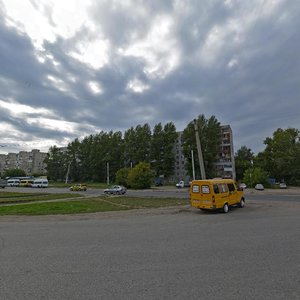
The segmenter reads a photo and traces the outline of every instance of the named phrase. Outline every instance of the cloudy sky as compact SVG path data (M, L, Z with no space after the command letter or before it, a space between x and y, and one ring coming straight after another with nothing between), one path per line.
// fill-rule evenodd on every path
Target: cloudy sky
M264 149L263 140L279 128L300 128L300 0L168 0L0 0L0 146L0 153L15 152L36 148L46 152L51 145L66 146L70 141L101 131L124 131L139 124L147 123L152 127L159 122L163 124L173 121L178 131L183 130L188 123L200 114L204 114L208 119L212 114L223 124L230 124L233 130L235 151L244 144L256 153Z

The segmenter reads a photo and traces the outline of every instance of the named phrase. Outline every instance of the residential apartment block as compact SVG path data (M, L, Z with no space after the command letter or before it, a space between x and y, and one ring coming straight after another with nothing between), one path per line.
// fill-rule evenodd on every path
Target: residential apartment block
M234 156L233 137L232 131L230 126L228 125L222 125L221 128L221 143L219 152L215 165L216 167L217 177L226 178L231 178L235 180L236 179L235 164Z
M17 153L0 154L0 170L1 174L8 169L21 169L25 171L27 175L31 175L36 173L39 174L46 174L46 165L44 161L48 154L40 151L40 150L35 149L30 152L25 151L21 151Z
M216 159L215 168L216 166L216 176L223 178L231 178L236 179L235 167L234 156L233 137L231 127L228 125L221 125L221 143L219 153ZM183 154L182 147L181 138L183 132L178 132L178 136L175 143L173 150L175 154L174 176L169 180L175 182L180 180L184 180L186 182L190 181L191 179L187 172L185 168L186 159ZM196 150L194 155L198 155Z

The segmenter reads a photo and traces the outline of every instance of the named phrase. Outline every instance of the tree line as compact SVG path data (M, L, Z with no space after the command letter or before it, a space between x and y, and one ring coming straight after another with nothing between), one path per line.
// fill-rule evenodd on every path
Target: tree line
M273 133L272 137L267 137L264 141L265 149L261 152L259 152L256 156L249 147L243 146L236 152L235 159L237 179L241 181L245 181L249 186L253 186L257 183L269 184L268 178L272 178L277 182L284 182L291 185L300 185L300 133L298 129L293 128L283 129L279 128Z
M102 132L84 137L80 142L78 138L68 144L67 148L59 148L53 145L49 150L48 155L46 159L48 178L55 181L64 181L67 173L69 178L74 181L84 181L105 182L107 178L107 168L109 167L110 182L115 182L118 171L121 178L124 174L128 174L128 169L132 169L140 163L145 163L149 165L153 178L162 175L166 178L174 174L174 166L177 153L174 147L178 134L175 126L173 122L169 122L164 125L160 123L156 124L152 131L149 124L138 125L127 130L123 134L119 131ZM217 155L221 140L221 126L219 121L213 116L207 119L202 114L196 119L199 130L199 134L202 146L202 150L207 174L214 176L214 171L213 163ZM194 127L194 119L186 127L183 132L182 137L183 152L186 159L186 169L190 175L192 175L191 160L191 150L197 152ZM199 164L197 156L195 154L195 164L196 176L198 176ZM124 169L126 171L120 173Z

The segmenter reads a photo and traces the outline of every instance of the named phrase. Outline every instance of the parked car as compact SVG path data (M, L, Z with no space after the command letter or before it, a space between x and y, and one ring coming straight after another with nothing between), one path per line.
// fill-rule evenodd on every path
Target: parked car
M163 180L160 178L156 178L154 184L155 182L155 186L163 186Z
M247 185L245 183L241 183L239 186L240 188L245 189L247 188Z
M261 184L256 184L255 187L256 190L264 190L264 186Z
M282 189L286 189L287 187L286 183L283 182L279 184L279 188Z
M87 188L86 184L76 184L70 187L71 192L72 191L86 191L87 189Z
M7 185L7 181L5 180L0 179L0 188L5 188Z
M190 187L191 183L189 182L185 182L182 180L180 181L177 183L176 182L176 186L177 188Z
M115 185L109 188L105 189L104 188L104 193L107 194L119 194L117 195L125 194L127 190L124 186L119 185Z

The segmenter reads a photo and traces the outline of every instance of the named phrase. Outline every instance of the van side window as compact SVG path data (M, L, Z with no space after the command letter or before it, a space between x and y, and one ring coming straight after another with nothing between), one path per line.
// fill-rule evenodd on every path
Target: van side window
M202 185L202 193L205 194L209 194L210 193L210 189L208 185Z
M199 185L193 185L192 189L193 193L199 193Z
M231 192L235 191L235 187L233 183L229 183L228 186L229 191Z
M218 185L220 193L224 193L229 191L228 190L227 184L220 184Z
M219 192L222 193L224 192L222 184L218 184Z
M224 192L228 192L228 188L227 184L222 184L222 185Z
M217 194L219 193L219 188L217 184L215 184L213 185L214 193Z

